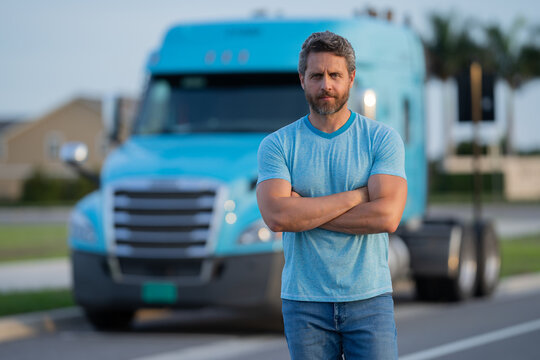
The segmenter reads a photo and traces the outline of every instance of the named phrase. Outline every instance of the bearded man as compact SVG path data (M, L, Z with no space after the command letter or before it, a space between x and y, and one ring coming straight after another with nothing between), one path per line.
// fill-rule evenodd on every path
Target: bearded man
M388 233L396 231L406 203L407 187L404 165L404 146L399 134L390 127L348 110L347 103L355 76L355 53L350 43L343 37L327 31L313 34L304 41L299 58L299 76L310 110L309 114L269 135L261 143L258 154L259 170L257 197L263 219L271 230L283 233L285 264L282 276L281 297L285 334L292 359L341 359L342 354L348 359L397 359L397 335L394 318L391 280L388 265Z

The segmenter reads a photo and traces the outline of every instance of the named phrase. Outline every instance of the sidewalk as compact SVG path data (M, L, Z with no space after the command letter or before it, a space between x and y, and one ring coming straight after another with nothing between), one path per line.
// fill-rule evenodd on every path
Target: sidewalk
M35 260L31 261L25 261L3 264L0 265L0 293L7 292L33 290L57 288L67 288L71 286L71 269L69 261L66 257L65 259Z
M0 224L14 224L37 223L52 223L67 224L72 207L64 206L36 207L28 206L23 206L21 207L0 207Z

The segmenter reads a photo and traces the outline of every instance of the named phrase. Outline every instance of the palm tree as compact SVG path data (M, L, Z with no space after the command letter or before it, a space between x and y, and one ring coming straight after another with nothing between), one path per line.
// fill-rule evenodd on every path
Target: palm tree
M489 55L487 64L495 70L498 75L506 81L510 89L507 100L506 113L507 132L506 135L506 149L507 153L513 153L513 147L512 140L514 120L514 95L515 91L532 78L540 75L540 45L539 41L540 35L540 29L533 29L527 42L520 41L528 30L525 26L525 21L521 18L514 21L508 32L505 33L498 25L493 24L486 27L485 30L487 49Z
M453 89L450 80L469 67L471 61L484 57L484 53L482 48L471 36L471 31L478 29L478 25L473 19L468 19L462 22L458 22L454 13L445 15L437 14L431 14L429 19L432 35L430 39L424 39L424 44L427 55L428 71L429 75L439 78L443 83L443 116L445 129L447 153L453 153L453 147L450 136L453 121L456 120L452 117L454 106L451 102Z
M510 90L507 100L506 113L507 132L506 137L506 151L512 153L512 147L511 143L514 119L514 92L529 80L540 75L540 26L527 30L524 19L516 19L507 33L494 23L483 28L485 43L480 44L472 38L471 32L479 29L479 25L475 20L469 19L461 23L457 21L455 14L431 14L429 20L432 32L431 38L423 40L427 55L428 74L443 80L444 101L443 108L446 126L449 127L453 120L450 117L452 113L452 106L448 103L450 96L451 86L448 80L454 77L469 67L471 61L478 61L487 72L494 72L508 83ZM523 41L528 31L529 35L527 40ZM450 134L450 128L447 128L446 134ZM448 140L447 146L452 147Z
M484 57L483 49L471 36L471 32L478 28L479 24L473 19L467 19L461 23L457 23L455 14L442 15L440 14L431 14L429 20L432 32L432 38L423 41L428 55L428 72L433 75L443 80L456 76L464 69L469 67L471 61L480 59Z

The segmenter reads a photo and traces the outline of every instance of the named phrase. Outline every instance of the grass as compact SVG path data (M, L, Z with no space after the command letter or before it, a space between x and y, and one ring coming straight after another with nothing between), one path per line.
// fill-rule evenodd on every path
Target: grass
M67 229L66 225L56 224L28 224L20 225L2 224L0 227L0 263L3 262L23 260L65 257L68 255L67 237Z
M540 272L540 234L534 234L515 238L503 239L500 244L502 261L501 268L501 277L519 274L536 272Z
M68 256L67 235L67 226L60 224L26 224L22 225L2 224L0 228L0 264L14 261L63 257ZM0 293L0 316L2 316L67 307L75 305L70 289L53 289L49 290L29 291L21 291L6 293Z
M74 306L75 305L70 289L62 289L58 290L54 290L45 290L26 292L0 293L0 316L4 316L29 312L49 310L58 308Z

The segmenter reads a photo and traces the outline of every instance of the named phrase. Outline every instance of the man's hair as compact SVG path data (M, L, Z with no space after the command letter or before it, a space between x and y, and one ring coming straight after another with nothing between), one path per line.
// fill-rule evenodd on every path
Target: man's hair
M355 53L353 48L349 41L343 37L329 31L317 32L310 35L303 44L299 57L298 71L303 75L305 75L307 64L308 55L312 52L330 52L337 56L344 57L346 61L349 74L355 70Z

